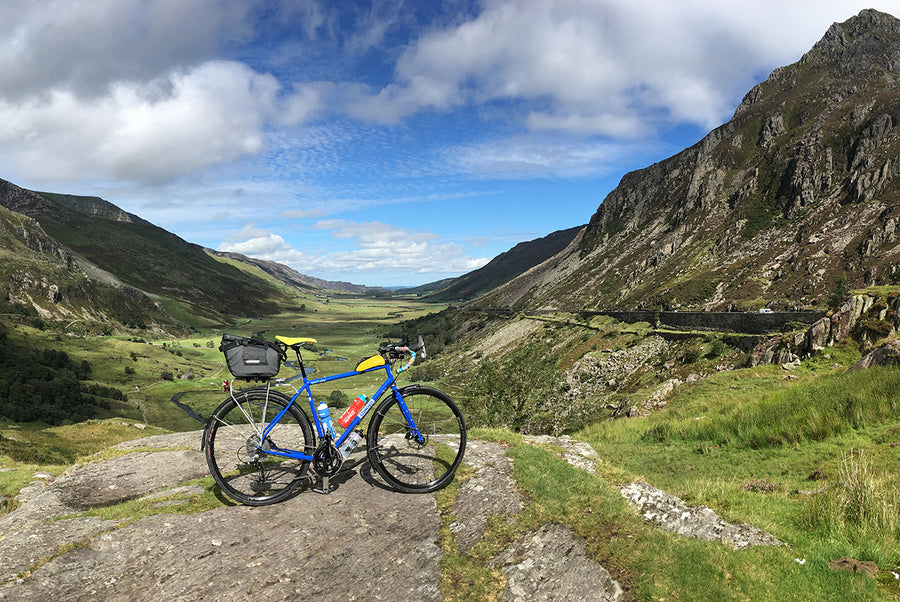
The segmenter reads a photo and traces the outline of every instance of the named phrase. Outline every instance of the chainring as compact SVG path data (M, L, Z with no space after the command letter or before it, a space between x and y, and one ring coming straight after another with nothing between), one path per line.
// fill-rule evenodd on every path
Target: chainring
M313 467L315 471L319 476L330 477L334 475L340 470L343 460L343 456L331 441L323 441L318 447L313 455Z

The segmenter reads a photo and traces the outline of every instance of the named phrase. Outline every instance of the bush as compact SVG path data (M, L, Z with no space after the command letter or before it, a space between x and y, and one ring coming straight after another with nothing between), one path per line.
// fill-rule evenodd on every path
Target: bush
M350 403L349 397L343 392L339 390L333 390L326 399L329 406L336 409L348 407Z
M697 362L703 355L703 347L699 344L692 344L684 349L681 359L683 364L692 364Z
M161 380L168 381L172 381L174 380L174 376L172 372L164 371L160 373L160 376Z
M709 345L709 349L704 357L711 360L717 359L726 354L729 349L728 345L718 338L713 338Z
M562 376L557 373L554 356L546 345L540 343L527 345L500 361L483 359L473 374L469 397L463 402L467 415L471 416L473 426L504 427L523 433L556 435L576 430L584 425L593 403L587 402L576 404L566 396L567 386Z
M850 291L850 285L846 276L842 276L837 282L832 290L829 294L826 300L827 306L833 309L837 309L841 304L845 295Z

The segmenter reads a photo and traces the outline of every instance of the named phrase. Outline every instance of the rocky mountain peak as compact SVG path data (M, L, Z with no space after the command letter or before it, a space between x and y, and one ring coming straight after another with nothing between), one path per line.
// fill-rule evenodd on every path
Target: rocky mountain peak
M895 77L900 75L900 20L888 14L872 9L865 9L855 16L842 23L834 23L819 42L801 59L801 64L810 63L823 66L830 63L836 66L843 74L860 76L875 73L889 73Z
M554 309L704 308L823 307L829 291L844 276L856 287L900 280L900 76L900 20L870 9L833 27L799 62L778 69L747 94L732 119L686 150L646 168L625 175L597 209L583 235L557 256L484 300L487 304Z

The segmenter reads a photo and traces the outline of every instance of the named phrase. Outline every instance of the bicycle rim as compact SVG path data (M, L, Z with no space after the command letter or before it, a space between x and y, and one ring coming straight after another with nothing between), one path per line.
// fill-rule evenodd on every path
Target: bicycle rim
M466 430L461 413L450 397L436 389L414 385L401 390L401 395L416 427L422 438L417 440L395 396L391 396L379 405L371 419L367 437L367 453L371 464L382 478L390 485L400 491L408 493L426 493L440 489L450 482L463 457L466 443Z
M309 461L266 454L265 451L278 448L310 452L314 445L314 439L309 421L305 414L295 406L291 407L269 434L264 442L260 443L260 434L267 424L290 402L282 393L263 390L251 390L237 393L222 404L213 414L206 432L205 452L209 469L217 484L227 496L240 503L255 506L276 503L288 497L302 480L308 468Z

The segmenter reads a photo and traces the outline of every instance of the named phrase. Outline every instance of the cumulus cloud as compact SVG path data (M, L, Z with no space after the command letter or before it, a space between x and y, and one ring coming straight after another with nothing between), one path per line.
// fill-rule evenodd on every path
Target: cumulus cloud
M10 0L0 5L0 165L22 178L86 178L154 184L265 152L267 135L319 119L347 116L366 122L397 125L421 111L477 110L485 120L504 120L525 131L623 140L650 137L661 124L687 122L710 128L725 120L740 96L769 68L794 60L824 32L835 13L848 18L857 9L843 0L820 0L815 3L762 0L672 2L665 0L485 0L410 11L383 2L339 13L339 8L314 0L267 1L195 0ZM316 69L288 68L291 60L312 68L336 52L346 54L336 63ZM488 161L480 173L509 164L517 174L529 161ZM348 68L355 59L376 69ZM559 174L571 172L563 155Z
M647 134L647 124L661 119L684 120L708 127L718 125L733 109L735 95L747 90L760 68L771 68L797 59L830 25L822 15L843 14L849 19L854 9L842 0L818 1L813 12L809 3L767 0L727 2L712 1L671 2L667 0L484 0L482 13L460 25L426 32L398 59L392 84L359 99L355 114L393 124L406 115L424 109L449 110L460 106L502 101L523 102L528 109L524 121L529 127L620 137Z
M3 3L0 15L0 98L11 100L43 95L49 90L64 89L79 97L103 97L112 86L124 81L149 81L164 76L174 68L214 59L222 40L246 40L253 31L247 14L251 4L224 0L61 0L17 0Z
M243 62L216 58L222 46L248 40L253 35L252 4L225 0L153 0L44 0L35 2L3 3L0 27L0 163L22 178L89 179L157 183L197 172L208 166L225 164L264 151L264 133L269 124L297 125L316 112L323 101L318 87L291 88L271 74L259 73ZM322 20L313 10L300 11L314 26ZM295 11L313 2L296 4Z
M206 166L230 162L242 156L259 153L263 146L262 127L274 109L280 84L271 76L257 74L245 66L234 62L212 61L187 71L174 72L164 80L145 85L123 82L114 85L106 97L84 100L68 90L59 89L18 104L0 100L0 141L4 163L18 165L19 171L46 170L48 161L58 177L103 177L133 181L154 182L194 172Z
M469 257L461 246L451 242L442 242L436 234L393 226L379 222L354 222L346 220L325 220L316 224L315 229L328 231L333 238L352 242L354 249L317 254L299 251L277 234L257 230L252 224L233 236L236 242L224 242L219 247L220 251L236 252L252 257L284 263L303 273L354 273L367 272L382 273L396 271L418 274L439 273L464 273L485 265L490 259Z

